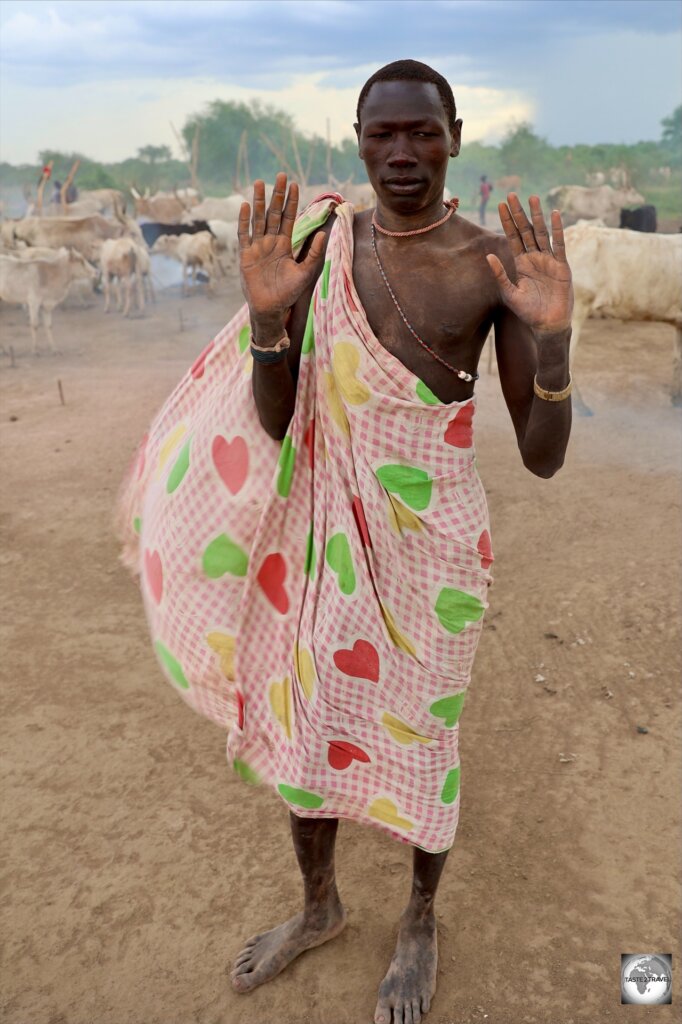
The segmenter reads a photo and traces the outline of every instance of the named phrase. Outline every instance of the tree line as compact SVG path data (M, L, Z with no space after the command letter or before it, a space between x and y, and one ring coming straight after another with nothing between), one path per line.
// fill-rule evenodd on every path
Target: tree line
M39 166L0 164L0 186L35 186L43 166L53 160L53 179L63 181L76 158L82 162L75 183L81 188L168 189L196 184L204 194L226 195L260 177L271 182L279 169L308 184L362 182L367 180L355 140L349 139L332 146L326 137L301 133L290 114L259 102L241 103L216 100L188 119L176 137L183 150L183 159L176 159L167 145L141 147L135 156L116 163L97 162L81 154L44 150L39 153ZM682 173L682 104L663 120L660 140L627 145L616 144L553 146L526 122L511 125L499 146L464 141L460 156L450 164L446 185L459 196L464 207L472 205L482 173L492 181L511 175L520 177L522 194L541 193L558 184L585 184L587 175L614 167L624 168L631 184L648 196L663 198L677 211L681 203L677 197Z

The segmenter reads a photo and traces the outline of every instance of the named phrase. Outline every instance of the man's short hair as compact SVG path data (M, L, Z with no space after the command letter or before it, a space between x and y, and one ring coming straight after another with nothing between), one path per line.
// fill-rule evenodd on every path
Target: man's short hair
M450 129L454 130L456 119L456 105L452 90L446 79L431 67L421 62L409 59L405 59L390 63L381 68L370 77L362 88L358 99L357 110L357 120L360 124L362 108L372 85L378 82L395 81L417 81L435 84L441 98Z

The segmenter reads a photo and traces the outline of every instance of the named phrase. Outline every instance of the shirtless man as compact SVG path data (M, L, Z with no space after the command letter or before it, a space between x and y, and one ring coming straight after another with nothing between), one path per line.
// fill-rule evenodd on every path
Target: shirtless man
M571 275L565 256L560 215L552 212L552 245L537 196L530 199L530 221L514 194L498 207L505 234L498 236L454 215L435 230L410 237L376 236L377 249L386 275L408 317L439 356L474 375L488 331L494 325L500 380L524 465L537 476L550 478L562 465L571 427L571 401L560 397L569 384L568 360L572 303ZM459 155L462 126L449 85L438 73L416 61L399 61L377 72L364 86L359 99L356 128L360 154L377 197L376 219L385 230L401 232L427 227L444 218L443 192L449 159ZM262 181L255 184L252 222L248 203L242 207L239 230L242 287L250 309L254 344L271 348L288 332L292 342L285 359L253 365L253 390L260 420L270 437L283 439L294 410L298 364L310 299L320 272L333 218L307 242L297 260L292 257L291 234L297 203L297 186L292 184L286 197L286 177L280 173L267 213ZM231 977L234 989L244 993L273 978L303 951L337 936L346 920L335 881L334 848L338 819L301 818L291 812L293 840L304 883L304 911L274 929L251 939L236 959ZM380 987L374 1019L377 1024L417 1024L429 1008L436 985L437 945L434 900L448 852L430 853L414 845L412 890L401 919L395 953ZM444 403L465 401L473 395L474 383L456 375L417 343L400 317L378 269L372 245L371 209L355 216L353 279L371 328L378 339Z

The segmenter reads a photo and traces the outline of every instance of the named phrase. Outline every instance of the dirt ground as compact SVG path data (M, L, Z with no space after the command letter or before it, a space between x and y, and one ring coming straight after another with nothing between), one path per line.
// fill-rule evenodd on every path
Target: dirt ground
M226 766L224 734L184 706L162 677L153 657L137 588L119 564L110 522L119 480L150 418L201 348L229 318L239 301L235 287L224 287L220 296L182 299L171 290L143 319L105 318L100 306L57 310L54 320L61 355L33 359L24 312L5 308L0 314L2 600L4 892L4 959L0 1015L4 1024L370 1024L410 882L410 848L347 822L340 827L337 858L340 891L349 908L349 926L334 942L305 954L277 979L246 997L233 993L225 971L245 939L297 911L301 893L284 804L271 791L247 788ZM592 418L577 418L565 468L550 482L533 477L521 465L496 374L482 366L477 442L480 469L488 491L496 556L495 583L462 727L463 799L460 825L439 892L439 984L428 1024L609 1024L633 1019L632 1008L620 1006L620 953L674 953L674 1001L682 999L677 876L679 841L679 602L680 410L671 408L672 328L596 320L587 324L574 370ZM675 1007L639 1012L672 1022Z

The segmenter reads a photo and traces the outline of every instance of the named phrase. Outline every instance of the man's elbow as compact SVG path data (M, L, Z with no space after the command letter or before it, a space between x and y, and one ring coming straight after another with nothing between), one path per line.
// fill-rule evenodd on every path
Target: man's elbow
M532 457L523 457L524 466L534 475L544 479L550 479L561 469L564 463L564 457L563 456L553 461L532 459Z

